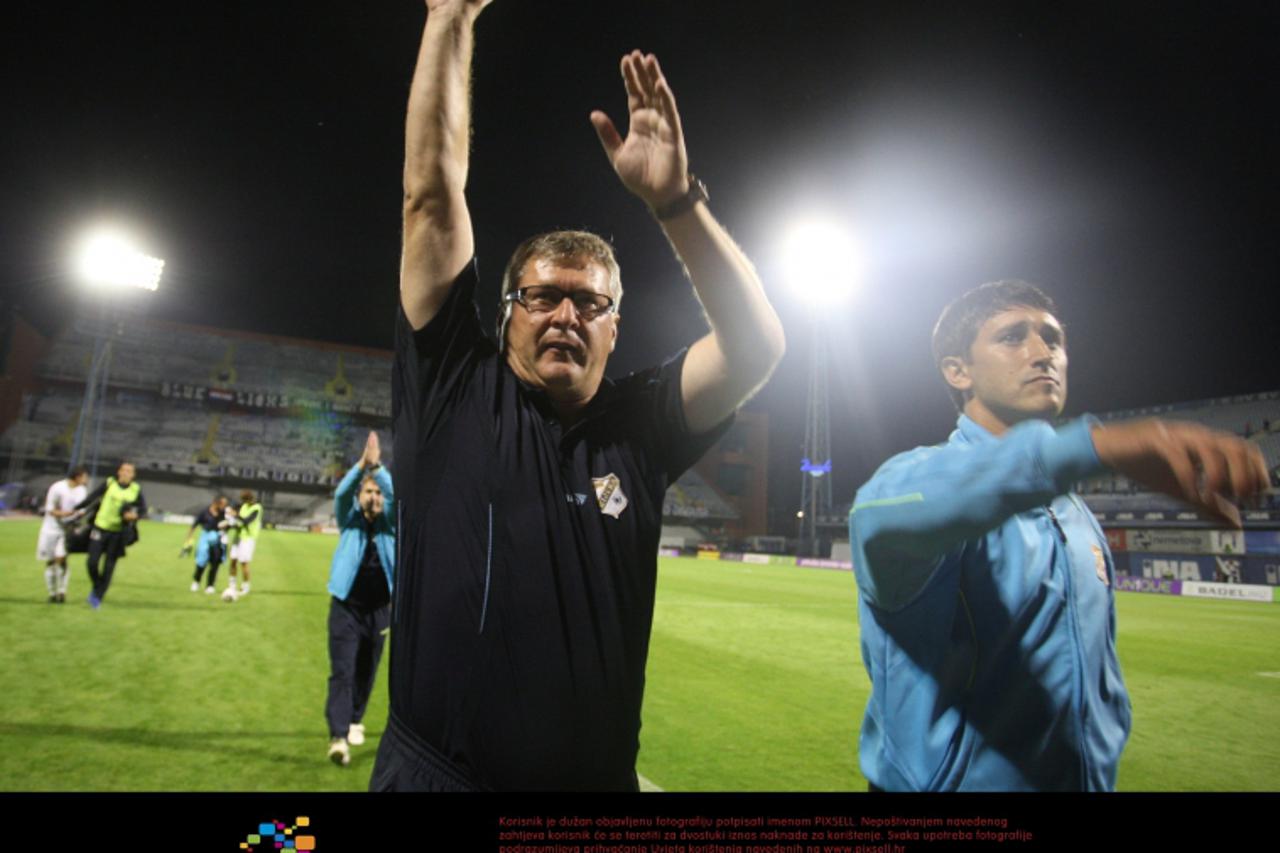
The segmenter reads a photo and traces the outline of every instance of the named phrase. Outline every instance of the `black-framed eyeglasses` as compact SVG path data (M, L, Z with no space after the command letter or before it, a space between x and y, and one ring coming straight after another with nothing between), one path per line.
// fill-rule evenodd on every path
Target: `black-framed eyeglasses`
M505 295L504 301L519 303L532 313L544 313L556 310L564 299L569 299L580 317L585 320L591 320L614 311L614 301L610 296L592 291L583 290L567 291L552 285L534 285L515 290Z

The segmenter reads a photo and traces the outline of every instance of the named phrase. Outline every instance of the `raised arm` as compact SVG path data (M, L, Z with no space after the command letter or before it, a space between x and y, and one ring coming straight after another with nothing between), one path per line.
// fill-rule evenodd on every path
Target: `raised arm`
M691 205L681 203L689 194L688 160L679 115L673 95L654 56L635 51L622 58L621 69L628 98L629 126L625 140L605 113L596 110L590 117L608 157L623 184L655 212L670 243L684 265L712 330L694 344L685 359L682 376L682 392L686 419L692 433L705 432L727 417L762 385L783 355L785 344L783 329L767 298L753 265L700 199Z
M346 526L346 522L351 513L363 476L364 467L362 462L356 462L339 483L335 491L334 502L335 523L341 528Z
M468 171L470 126L469 89L474 20L490 0L426 0L428 11L407 107L403 215L404 241L400 281L402 307L413 328L422 328L434 317L447 296L450 285L472 256L475 244L464 193Z

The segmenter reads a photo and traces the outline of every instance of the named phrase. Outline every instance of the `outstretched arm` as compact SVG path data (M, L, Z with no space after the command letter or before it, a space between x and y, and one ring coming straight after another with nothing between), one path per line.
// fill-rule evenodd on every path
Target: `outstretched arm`
M1239 512L1227 498L1248 499L1266 488L1265 466L1256 447L1231 435L1192 424L1149 420L1103 426L1083 418L1054 429L1041 420L1018 424L998 440L967 447L945 446L916 451L890 460L858 491L849 521L859 587L878 606L892 610L907 604L928 581L943 556L964 542L981 536L1013 515L1043 505L1078 482L1109 467L1162 492L1185 499L1214 519L1239 528Z
M629 126L625 140L605 113L596 110L590 117L606 153L623 184L660 216L660 225L684 265L712 330L692 346L684 362L681 380L686 421L694 434L709 430L740 406L764 383L782 356L786 346L782 326L766 297L753 265L701 201L675 213L669 208L689 193L688 160L676 102L655 57L635 51L622 58L621 69L628 98Z
M1089 420L1076 420L1055 430L1046 421L1034 420L1018 424L996 440L967 445L950 444L908 452L887 461L857 493L848 521L859 589L874 605L892 611L910 602L928 582L944 556L962 543L979 537L1014 515L1047 504L1073 484L1103 470L1090 439Z
M77 511L85 509L101 499L105 494L108 482L104 480L102 483L89 493L73 508Z
M412 328L422 328L434 317L447 296L451 284L472 256L474 248L473 233L464 193L468 170L470 129L469 88L474 20L490 0L426 0L428 11L407 107L403 213L404 243L401 268L401 303Z

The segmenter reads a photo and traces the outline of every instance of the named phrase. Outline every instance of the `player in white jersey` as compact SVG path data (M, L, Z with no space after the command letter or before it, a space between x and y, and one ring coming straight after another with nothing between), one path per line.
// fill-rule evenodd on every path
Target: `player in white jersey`
M44 506L44 518L37 545L36 557L46 562L45 579L50 603L65 603L68 580L64 520L74 514L74 509L86 496L88 475L85 467L79 466L72 470L68 477L54 482L48 490Z

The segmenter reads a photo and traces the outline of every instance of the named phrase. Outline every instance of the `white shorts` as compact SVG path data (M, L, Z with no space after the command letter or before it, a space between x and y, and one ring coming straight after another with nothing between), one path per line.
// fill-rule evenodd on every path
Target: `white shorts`
M251 563L253 558L256 544L256 539L242 539L231 547L231 559L235 560L241 563Z
M65 558L67 554L65 543L65 532L61 530L53 531L42 530L39 536L36 554L37 559L45 561Z

